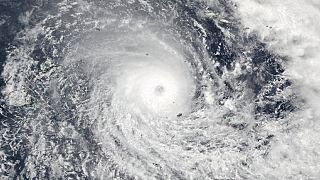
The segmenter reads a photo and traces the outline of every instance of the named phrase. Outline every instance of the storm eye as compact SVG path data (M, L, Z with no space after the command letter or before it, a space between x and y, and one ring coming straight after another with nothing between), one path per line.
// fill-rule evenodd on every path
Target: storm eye
M162 85L158 85L155 87L155 91L154 89L155 94L159 96L163 95L164 92L165 94L165 89Z

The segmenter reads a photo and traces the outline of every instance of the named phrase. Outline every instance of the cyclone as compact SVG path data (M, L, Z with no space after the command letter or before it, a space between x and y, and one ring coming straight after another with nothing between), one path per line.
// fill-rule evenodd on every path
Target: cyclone
M3 67L1 71L0 131L2 135L0 151L0 179L316 179L320 177L319 132L319 103L318 58L319 26L315 23L319 13L319 4L311 0L304 0L303 8L298 0L261 2L257 0L233 1L213 0L161 0L157 1L145 0L111 1L89 0L62 0L51 2L44 0L30 2L8 1L0 2L0 6L4 11L0 15L1 63Z
M98 54L102 59L97 62L89 62L92 63L97 63L101 66L105 63L104 70L109 73L100 74L102 82L106 81L102 88L106 88L106 94L110 88L110 99L112 99L112 106L126 107L128 111L133 111L150 112L146 114L154 116L173 117L178 114L190 111L192 97L194 93L195 86L191 72L188 68L187 64L181 54L157 38L152 34L143 33L142 35L128 36L122 34L123 39L108 37L110 32L99 32L96 37L90 37L90 40L85 40L85 44L80 46L74 54L79 55L83 57L88 56L88 61L93 60ZM94 41L96 47L90 47L90 41ZM100 96L100 94L91 94L94 96Z

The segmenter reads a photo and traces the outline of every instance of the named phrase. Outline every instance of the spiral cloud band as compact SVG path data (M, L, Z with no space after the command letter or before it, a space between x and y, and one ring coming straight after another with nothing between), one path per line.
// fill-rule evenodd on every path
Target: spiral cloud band
M1 7L6 7L11 10L0 12L0 24L5 36L0 35L1 45L0 55L4 60L1 72L1 119L0 179L320 179L319 112L318 53L319 27L311 20L319 15L319 3L311 0L304 0L303 12L297 0L261 2L257 0L231 1L193 0L124 0L62 0L56 1L36 0L26 3L10 2L0 2Z

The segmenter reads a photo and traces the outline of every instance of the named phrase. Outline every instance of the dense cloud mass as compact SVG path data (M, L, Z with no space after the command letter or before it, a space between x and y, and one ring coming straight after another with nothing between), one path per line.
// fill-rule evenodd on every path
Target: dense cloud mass
M0 179L298 179L320 179L320 103L320 50L320 3L315 0L272 0L263 2L259 0L127 0L67 0L51 1L43 0L21 1L0 1L0 58L2 66L1 73L0 132Z

